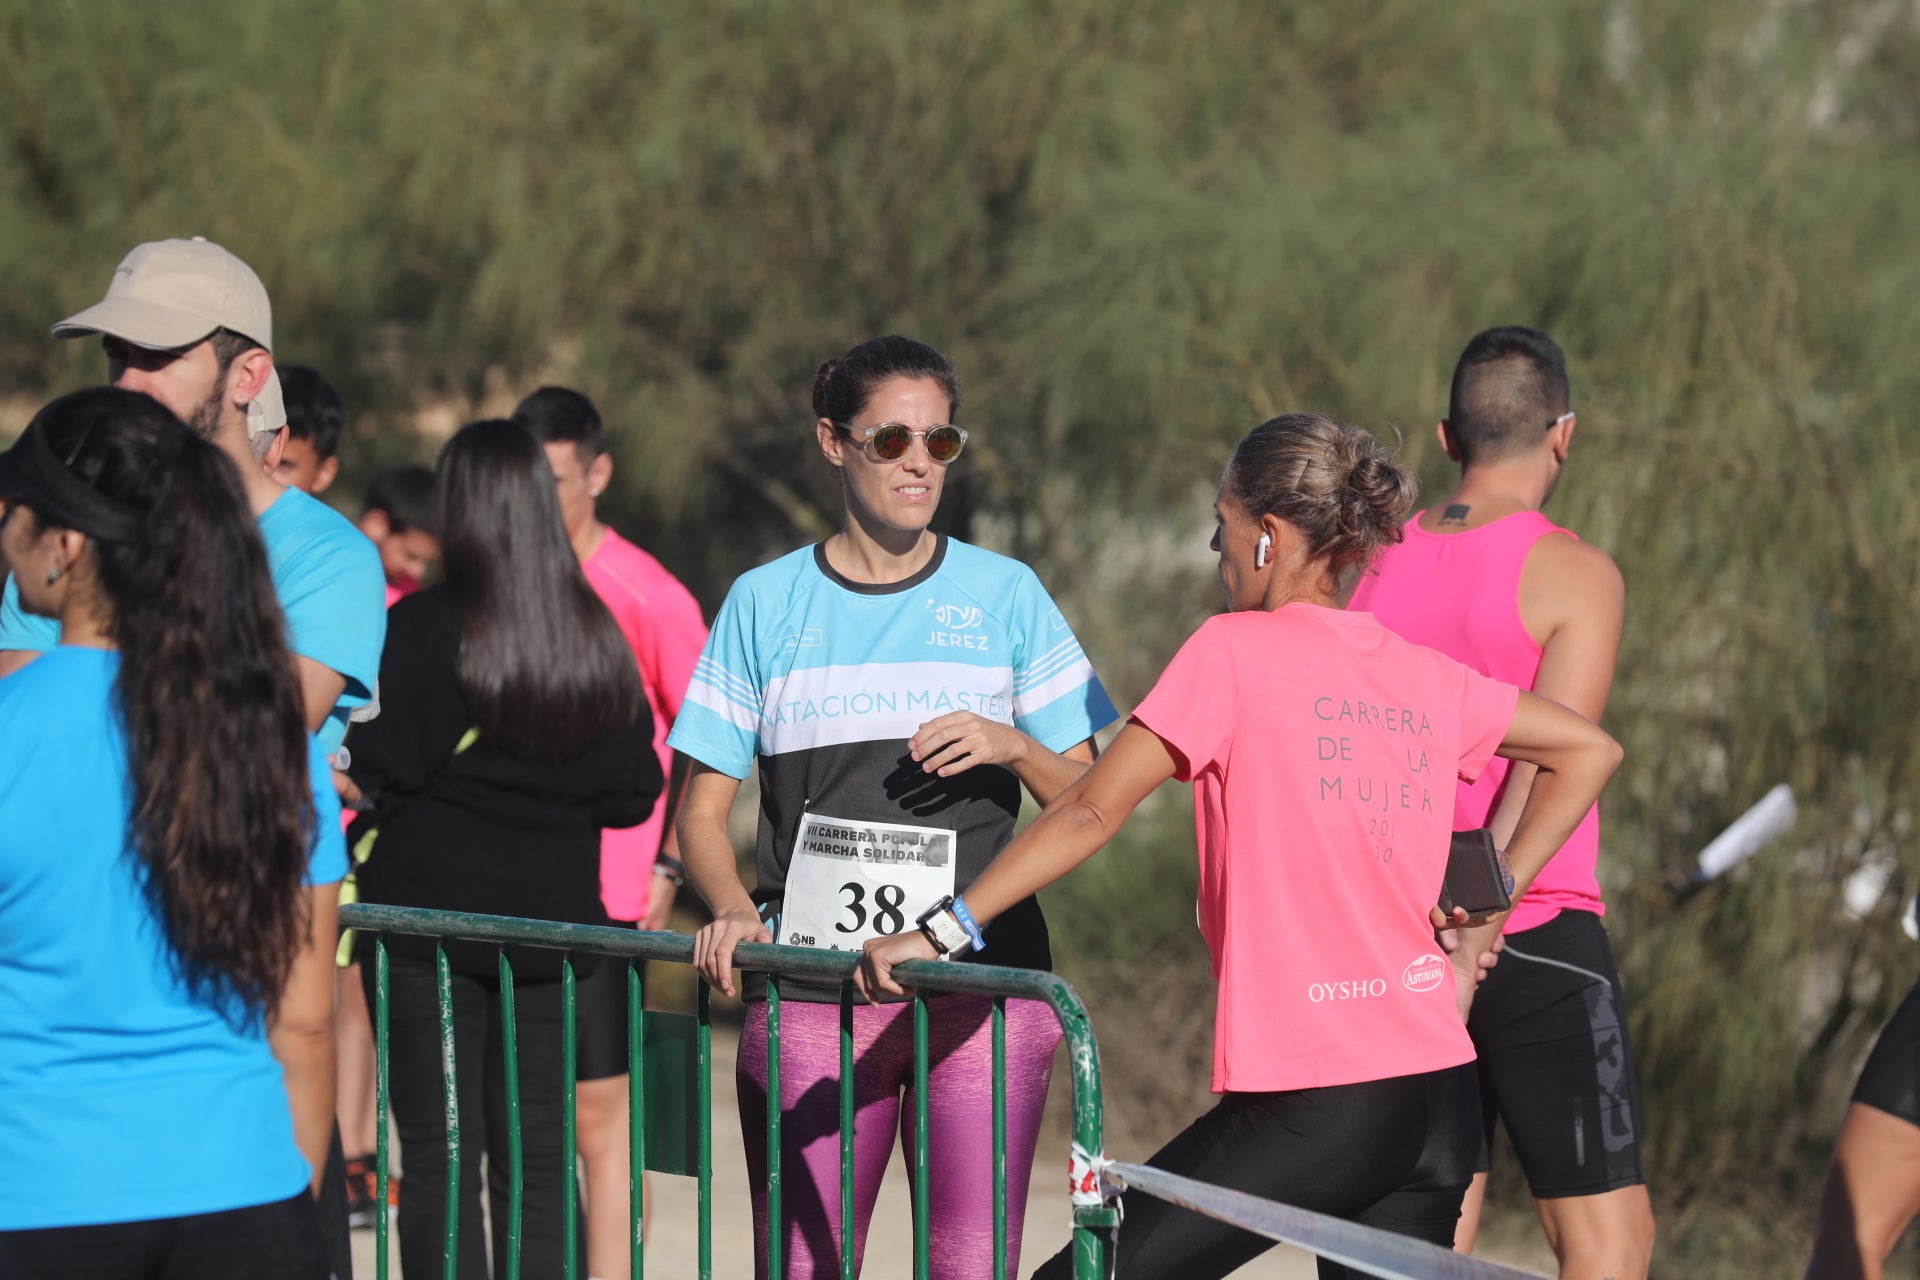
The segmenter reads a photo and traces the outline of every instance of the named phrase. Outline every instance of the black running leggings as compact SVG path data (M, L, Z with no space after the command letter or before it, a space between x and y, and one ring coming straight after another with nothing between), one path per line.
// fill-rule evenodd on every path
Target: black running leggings
M1332 1087L1272 1093L1230 1093L1147 1161L1156 1168L1449 1247L1481 1140L1476 1073L1472 1063L1440 1071ZM1226 1275L1272 1247L1275 1242L1135 1190L1124 1195L1116 1273L1120 1280L1198 1280ZM1035 1280L1064 1280L1072 1275L1070 1248L1051 1259L1035 1273ZM1321 1280L1343 1280L1358 1273L1321 1259Z
M142 1221L34 1230L0 1231L0 1275L12 1280L326 1280L327 1273L313 1197L303 1187L297 1195L282 1201L233 1210Z
M393 954L390 958L390 1089L404 1166L399 1202L400 1250L403 1274L411 1280L442 1275L448 1159L436 974L432 964ZM495 1265L505 1274L509 1208L509 1149L499 982L456 971L451 982L461 1147L457 1274L461 1280L487 1280L488 1266L480 1197L484 1180L489 1200ZM524 1280L551 1280L564 1274L564 1170L561 988L558 982L522 982L515 985L519 1099L524 1183L520 1244ZM370 1009L375 1007L374 965L362 965ZM482 1155L491 1160L483 1180Z

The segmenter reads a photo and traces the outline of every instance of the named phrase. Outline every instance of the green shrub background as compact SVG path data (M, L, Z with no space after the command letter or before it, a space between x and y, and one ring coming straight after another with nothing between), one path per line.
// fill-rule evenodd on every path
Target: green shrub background
M1629 754L1605 801L1604 876L1633 1015L1666 1257L1704 1274L1712 1257L1799 1255L1819 1167L1862 1054L1920 967L1897 922L1920 873L1912 843L1920 522L1913 412L1920 399L1920 20L1911 6L1706 0L1192 3L1152 0L958 0L950 5L466 0L208 0L188 6L3 0L0 17L0 407L16 427L46 395L101 377L97 346L47 340L47 324L97 298L118 256L140 239L206 233L252 262L273 292L279 358L318 365L347 393L354 419L341 505L380 462L432 455L436 432L550 379L587 388L612 421L619 468L606 512L717 604L733 574L833 527L837 497L813 458L806 394L816 363L875 331L908 331L949 351L966 377L970 453L953 475L943 526L1035 564L1124 706L1219 598L1204 545L1213 484L1229 443L1275 411L1321 408L1398 438L1431 487L1449 479L1430 435L1459 346L1488 323L1542 325L1569 350L1582 430L1553 514L1617 556L1630 588L1627 632L1608 724ZM1116 1128L1151 1143L1202 1101L1210 980L1188 909L1195 879L1185 796L1160 795L1110 853L1049 896L1063 968L1085 987L1107 1050ZM1802 799L1799 828L1721 886L1683 903L1671 891L1704 841L1780 780Z

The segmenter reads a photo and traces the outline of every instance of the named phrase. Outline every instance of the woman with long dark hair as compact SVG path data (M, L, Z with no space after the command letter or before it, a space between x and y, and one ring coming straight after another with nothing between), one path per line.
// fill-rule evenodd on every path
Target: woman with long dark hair
M841 531L740 577L721 608L668 744L696 761L678 824L688 875L716 918L696 936L696 964L708 982L732 993L732 950L742 940L852 950L865 938L913 929L915 919L971 882L1011 836L1024 789L1045 804L1094 760L1093 734L1117 715L1071 629L1030 567L931 530L947 474L967 442L954 366L926 343L890 335L869 340L819 368L812 395L816 447L839 475L846 517ZM780 1055L785 1205L783 1274L789 1280L836 1274L847 1229L858 1257L896 1134L911 1144L914 1026L909 1004L855 1009L854 1223L842 1222L838 1129L839 983L783 980ZM994 1274L991 999L948 994L931 1002L927 1124L937 1163L928 1192L935 1280ZM1007 1004L1007 1273L1016 1272L1026 1188L1060 1026L1043 1003L1018 999ZM764 1129L770 1057L764 982L750 977L736 1079L754 1204L757 1273L770 1270ZM979 963L1046 969L1052 957L1040 904L1028 897L1012 906L974 945ZM757 884L750 894L737 874L727 823L740 783L757 765L761 782Z
M579 568L562 524L547 456L531 435L513 422L491 419L462 428L442 450L437 477L444 582L401 600L391 611L381 669L382 715L351 732L352 778L375 801L352 834L379 833L359 880L364 901L592 924L609 924L598 892L601 829L636 825L647 817L662 787L661 769L651 748L652 723L627 641ZM391 938L391 1100L407 1166L399 1206L402 1263L409 1276L437 1275L443 1246L448 1171L436 978L430 940ZM501 995L495 947L450 943L461 1130L459 1276L481 1278L488 1274L479 1198L482 1154L492 1156L487 1176L495 1260L504 1267L510 1228ZM528 1279L562 1274L564 1249L562 1106L560 952L513 948L524 1194L519 1250ZM624 1073L623 1054L577 1063L579 1079ZM582 1015L625 1019L623 1003ZM595 1044L626 1046L622 1033L594 1035ZM593 957L579 957L575 969L591 973Z
M323 1276L311 1184L325 1157L332 1121L331 967L339 883L347 866L327 763L304 726L303 703L264 549L233 463L146 395L104 387L51 402L0 461L0 548L26 611L61 623L60 647L0 684L0 739L9 755L0 786L0 1275L70 1275L77 1257L98 1277Z
M859 983L873 999L900 994L892 965L946 951L968 917L985 925L1092 856L1150 791L1171 778L1194 782L1201 875L1199 915L1218 981L1213 1088L1223 1099L1149 1160L1157 1168L1449 1246L1481 1141L1475 1058L1434 931L1470 923L1465 911L1441 914L1456 779L1473 780L1495 753L1540 767L1507 851L1518 896L1591 808L1621 757L1616 743L1580 715L1396 637L1370 615L1338 607L1340 582L1398 537L1416 482L1367 432L1316 414L1287 414L1258 426L1236 446L1219 487L1213 544L1229 609L1191 636L1100 761L1060 794L951 907L918 931L868 942ZM1128 1195L1115 1255L1119 1277L1222 1277L1273 1245L1266 1238L1149 1196ZM1048 1278L1071 1274L1064 1250L1035 1273ZM1322 1278L1352 1274L1323 1259Z

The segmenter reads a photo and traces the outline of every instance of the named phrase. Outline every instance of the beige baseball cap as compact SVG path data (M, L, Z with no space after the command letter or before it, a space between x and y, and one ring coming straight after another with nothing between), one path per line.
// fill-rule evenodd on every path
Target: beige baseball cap
M117 266L103 301L52 326L52 335L59 339L105 333L142 348L176 351L196 344L221 327L243 335L272 351L271 310L266 289L250 267L223 247L198 236L144 243L135 247ZM278 401L277 377L271 390Z

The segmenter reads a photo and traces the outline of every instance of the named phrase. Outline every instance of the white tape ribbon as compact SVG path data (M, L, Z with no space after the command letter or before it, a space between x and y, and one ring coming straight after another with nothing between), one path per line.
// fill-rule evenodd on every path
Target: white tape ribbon
M1309 1250L1320 1257L1386 1280L1543 1280L1536 1273L1453 1252L1434 1244L1209 1184L1154 1168L1094 1157L1088 1166L1110 1182L1127 1187L1130 1195L1148 1194L1271 1239ZM1077 1169L1084 1154L1076 1147L1073 1158Z

